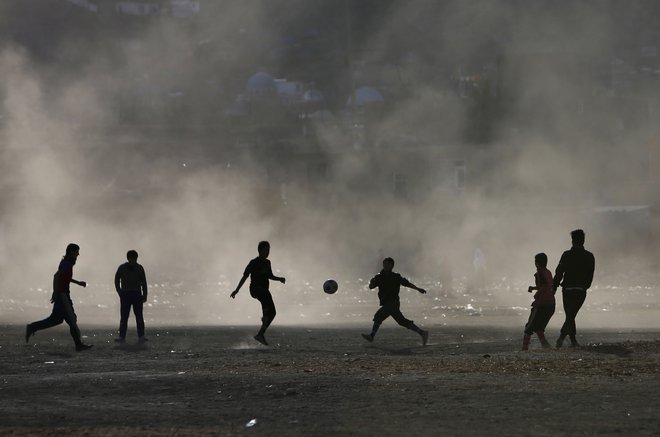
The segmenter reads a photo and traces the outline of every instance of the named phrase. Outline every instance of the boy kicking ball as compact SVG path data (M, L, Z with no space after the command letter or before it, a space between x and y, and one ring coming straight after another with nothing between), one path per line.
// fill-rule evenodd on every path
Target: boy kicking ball
M268 345L264 335L267 329L275 317L276 311L272 296L269 290L269 280L275 280L285 284L285 277L278 277L273 274L270 261L268 258L270 251L270 245L268 241L261 241L258 245L258 252L259 256L251 260L245 269L244 273L237 286L230 296L233 299L249 276L251 278L250 287L250 293L252 297L260 302L262 307L262 325L254 339L263 344Z
M400 300L399 298L400 286L411 288L425 295L426 290L418 287L399 274L400 273L393 272L394 262L393 258L387 257L382 262L383 268L380 273L371 279L369 285L369 289L379 288L378 295L381 306L374 316L373 321L373 327L370 334L362 334L362 338L372 343L381 323L391 315L397 323L402 326L416 332L421 336L423 345L427 345L429 333L415 325L413 321L406 319L400 310Z

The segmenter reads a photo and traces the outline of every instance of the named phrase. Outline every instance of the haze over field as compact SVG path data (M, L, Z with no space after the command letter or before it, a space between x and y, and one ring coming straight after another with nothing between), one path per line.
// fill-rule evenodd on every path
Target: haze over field
M397 259L395 270L430 288L429 307L450 295L465 307L475 248L483 249L488 265L489 308L528 306L527 295L516 294L532 279L534 253L547 252L551 270L570 243L569 230L582 227L597 258L596 286L648 287L639 301L654 304L656 289L654 164L660 63L652 49L660 45L660 35L652 25L660 10L653 2L457 1L199 1L200 12L188 18L119 16L111 11L90 12L63 1L10 1L0 4L0 28L4 37L0 53L0 155L0 299L6 303L0 321L45 316L51 278L68 242L80 243L81 253L73 276L91 283L87 290L73 289L74 301L111 308L113 275L128 249L136 249L144 266L156 296L186 309L175 313L184 322L235 322L237 315L258 312L245 287L235 303L228 298L261 239L272 242L271 262L288 281L275 298L279 310L304 302L308 321L336 310L320 291L322 280L331 277L341 282L339 303L360 292L384 255ZM297 122L292 110L252 97L248 114L231 116L250 78L259 71L322 91L332 121ZM356 109L346 105L354 88L368 85L383 88L384 104ZM451 186L454 169L437 168L432 164L445 161L465 165L465 186ZM393 189L393 168L404 168L408 190ZM323 166L300 172L293 163L321 159ZM427 323L444 323L438 314L429 312ZM159 320L159 304L147 316ZM310 290L319 290L319 303L314 301ZM368 313L377 307L372 295ZM618 207L611 215L602 207Z

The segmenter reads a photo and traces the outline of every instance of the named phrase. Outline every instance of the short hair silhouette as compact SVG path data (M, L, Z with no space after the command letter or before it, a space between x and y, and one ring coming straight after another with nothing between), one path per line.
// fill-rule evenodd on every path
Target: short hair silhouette
M391 268L392 267L394 266L395 262L392 257L386 257L383 261L383 266L385 266L387 264L389 264Z
M129 250L126 255L127 259L136 259L138 258L138 254L137 251L133 250Z
M71 243L67 245L65 254L68 255L73 252L78 251L79 251L80 248L79 245L78 245L74 243Z
M584 245L585 238L585 234L583 230L581 229L576 229L571 232L571 234L572 242L578 245Z
M547 265L548 259L546 254L544 253L539 253L535 255L535 259L534 257L536 263L543 267L546 267Z
M269 242L264 240L265 241L260 241L258 244L258 251L260 252L265 249L268 248L270 248L270 244Z

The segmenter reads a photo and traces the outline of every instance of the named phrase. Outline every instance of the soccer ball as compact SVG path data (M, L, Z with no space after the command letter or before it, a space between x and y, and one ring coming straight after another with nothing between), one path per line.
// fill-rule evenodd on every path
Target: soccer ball
M324 282L323 287L323 291L328 294L334 294L338 289L338 284L335 280L331 279L329 279Z

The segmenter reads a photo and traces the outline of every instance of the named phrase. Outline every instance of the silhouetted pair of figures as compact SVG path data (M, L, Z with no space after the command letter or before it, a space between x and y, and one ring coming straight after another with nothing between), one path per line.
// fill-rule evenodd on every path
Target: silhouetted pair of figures
M536 333L543 347L547 349L550 345L544 334L545 329L555 310L555 294L558 287L562 286L562 300L565 316L565 320L556 343L557 348L561 347L568 336L572 347L578 347L576 321L577 314L586 300L587 291L591 286L595 269L595 259L593 254L584 248L585 234L583 230L578 229L571 232L572 247L563 253L555 270L554 279L547 267L547 257L544 253L540 253L535 256L535 264L537 268L535 275L535 285L528 288L529 292L536 290L529 319L525 327L522 350L528 350L532 334Z
M53 292L50 300L53 306L50 316L43 320L30 323L26 326L25 338L28 343L31 336L38 331L58 325L65 321L69 326L71 335L74 341L76 350L81 351L89 349L93 346L82 342L80 330L77 324L77 318L70 295L70 283L84 287L88 284L84 281L79 281L73 278L73 268L80 253L80 248L76 243L72 243L67 246L64 256L53 279ZM139 339L141 343L145 341L144 332L143 305L147 298L147 284L144 269L137 261L138 255L136 251L130 250L127 254L128 262L120 265L115 276L115 287L120 299L120 318L119 337L116 341L124 343L129 315L132 307L135 315Z
M421 329L403 315L400 310L399 291L401 286L412 288L424 294L425 290L416 286L399 274L392 271L394 264L394 260L388 257L383 260L383 270L370 280L369 289L379 288L378 294L381 306L374 316L372 332L368 334L361 334L367 341L372 342L380 326L384 320L391 316L402 326L418 333L422 338L423 346L428 342L428 332ZM276 311L272 296L269 290L269 281L274 280L285 284L285 278L274 275L268 257L270 253L270 245L268 241L263 241L258 244L258 256L249 262L235 290L230 295L231 299L235 297L249 276L250 280L250 293L252 297L260 302L262 307L262 325L254 339L263 344L268 345L265 333L275 317Z

